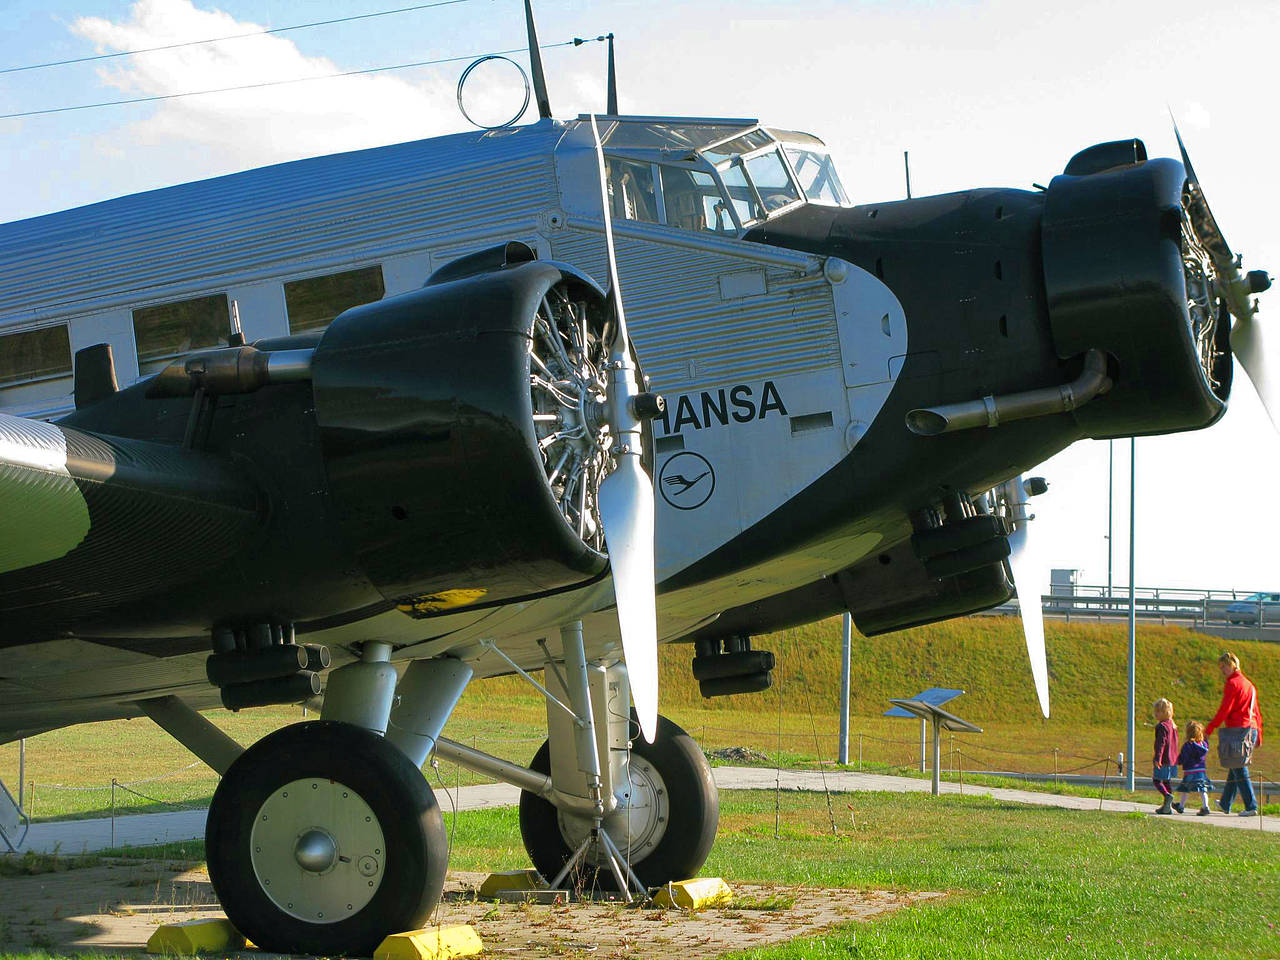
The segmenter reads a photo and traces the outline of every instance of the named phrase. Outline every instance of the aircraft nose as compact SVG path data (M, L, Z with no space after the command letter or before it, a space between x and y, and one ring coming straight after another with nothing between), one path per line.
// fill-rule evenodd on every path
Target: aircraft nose
M1115 383L1108 395L1078 410L1076 418L1092 438L1170 432L1207 426L1223 414L1231 386L1230 316L1221 308L1207 256L1189 225L1184 206L1186 176L1183 165L1172 159L1143 160L1095 171L1105 161L1105 143L1096 148L1102 157L1093 164L1079 162L1090 151L1080 153L1048 187L1041 228L1046 302L1053 343L1060 357L1072 357L1095 348L1109 354Z

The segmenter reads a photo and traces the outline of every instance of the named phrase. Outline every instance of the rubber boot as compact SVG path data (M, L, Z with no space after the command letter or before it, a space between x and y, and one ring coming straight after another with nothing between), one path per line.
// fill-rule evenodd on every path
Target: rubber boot
M1172 814L1172 796L1170 795L1165 796L1161 805L1154 812L1161 815L1167 815Z

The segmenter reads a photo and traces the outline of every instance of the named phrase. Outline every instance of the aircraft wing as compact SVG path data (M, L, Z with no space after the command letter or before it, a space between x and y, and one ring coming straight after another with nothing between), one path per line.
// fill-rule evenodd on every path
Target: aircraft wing
M0 601L5 629L0 633L0 742L36 729L119 714L118 701L190 688L216 703L216 694L204 680L203 661L208 652L208 635L126 638L116 629L97 639L70 639L64 635L67 624L171 598L231 554L242 551L263 534L260 495L253 481L226 461L195 451L145 441L95 435L70 427L0 414Z
M262 499L254 481L225 458L154 442L93 434L69 427L0 414L0 609L4 610L6 630L0 646L52 637L65 622L80 621L95 611L117 610L143 598L153 599L160 590L195 581L221 560L244 549L263 533Z

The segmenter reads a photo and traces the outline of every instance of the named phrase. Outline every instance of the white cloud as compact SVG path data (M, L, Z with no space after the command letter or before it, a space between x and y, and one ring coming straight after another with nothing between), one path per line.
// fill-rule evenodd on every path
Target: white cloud
M187 171L200 175L434 135L459 128L455 112L444 109L438 93L452 84L426 70L420 84L392 75L364 75L188 97L157 103L145 117L99 140L98 147L107 156L124 144L159 148L188 157ZM122 59L99 71L100 79L124 98L157 96L335 74L354 67L302 53L291 39L273 35L264 35L154 52ZM191 0L138 0L120 22L88 16L73 22L72 29L104 52L140 49L203 38L248 33L264 28L220 11L199 9Z

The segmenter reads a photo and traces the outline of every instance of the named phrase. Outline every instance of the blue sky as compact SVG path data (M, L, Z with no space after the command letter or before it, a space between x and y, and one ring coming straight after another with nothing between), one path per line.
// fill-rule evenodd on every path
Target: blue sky
M1273 1L1209 5L1182 0L1045 5L1001 0L962 3L618 2L573 3L544 0L536 5L543 42L616 32L621 108L631 113L754 117L820 135L832 147L853 200L868 203L902 196L902 150L910 149L915 193L1047 182L1079 148L1104 140L1139 135L1154 155L1177 155L1167 111L1175 111L1218 221L1247 266L1280 271L1280 195L1274 185L1280 144L1272 114L1280 23ZM0 122L0 220L16 219L126 193L293 158L462 130L453 99L460 64L227 95ZM1280 514L1272 499L1280 472L1280 442L1242 378L1225 421L1209 432L1139 441L1138 583L1249 589L1280 589ZM518 47L524 42L520 0L471 0L453 6L187 51L0 76L0 113L216 86L260 78L336 71ZM8 28L0 38L0 67L83 55L146 41L199 37L219 25L282 25L407 5L410 0L146 0L138 4L108 0L7 3ZM1080 567L1091 583L1106 579L1106 445L1086 441L1044 466L1052 491L1038 502L1037 538L1054 565ZM597 44L545 54L555 115L603 108L604 48ZM1127 487L1117 486L1116 580L1125 581ZM1117 479L1127 485L1127 443L1117 446ZM1269 296L1280 318L1280 289Z

